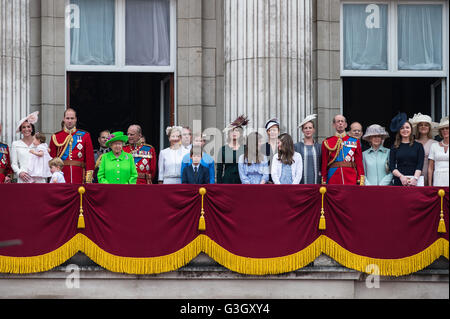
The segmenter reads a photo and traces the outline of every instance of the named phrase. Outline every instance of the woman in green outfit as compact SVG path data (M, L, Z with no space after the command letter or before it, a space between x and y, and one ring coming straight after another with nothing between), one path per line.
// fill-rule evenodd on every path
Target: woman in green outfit
M113 150L102 155L101 162L99 168L98 175L97 173L99 183L110 184L136 184L138 175L132 155L123 151L123 145L128 141L128 137L121 132L115 132L110 135L105 147L109 147Z

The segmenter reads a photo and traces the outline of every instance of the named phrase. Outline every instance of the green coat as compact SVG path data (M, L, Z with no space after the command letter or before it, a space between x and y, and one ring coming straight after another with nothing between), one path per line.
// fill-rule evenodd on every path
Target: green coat
M113 151L103 154L99 168L98 175L97 173L99 183L112 184L136 184L137 179L138 175L132 155L123 151L118 158L114 155Z

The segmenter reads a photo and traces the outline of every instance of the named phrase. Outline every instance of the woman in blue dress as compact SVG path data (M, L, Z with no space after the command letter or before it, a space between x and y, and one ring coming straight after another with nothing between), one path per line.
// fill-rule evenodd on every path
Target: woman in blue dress
M268 182L269 178L269 167L267 158L262 151L263 138L258 132L254 132L247 135L246 145L244 150L244 154L239 157L239 161L238 165L239 173L242 184L264 184Z

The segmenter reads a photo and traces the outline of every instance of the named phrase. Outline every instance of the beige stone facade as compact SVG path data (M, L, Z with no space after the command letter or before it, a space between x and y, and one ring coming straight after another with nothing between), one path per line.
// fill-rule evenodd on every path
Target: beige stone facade
M16 52L17 42L5 35L9 33L10 20L5 14L8 10L16 15L14 25L24 30L13 35L23 41L20 58L24 61L18 69L8 71L9 57L2 54L2 92L1 105L4 130L2 137L8 143L20 137L13 129L14 123L31 111L40 110L38 129L48 134L58 130L67 101L65 54L65 8L66 4L64 0L32 0L10 1L2 0L3 17L0 21L0 28L2 32L2 52ZM226 116L225 99L225 20L225 5L233 2L222 0L176 0L177 49L175 80L176 84L176 125L192 126L194 120L202 120L202 128L215 127L222 129L232 115ZM340 100L339 55L339 34L335 34L339 21L339 0L320 0L318 1L301 1L302 5L309 9L312 15L298 21L311 26L308 30L301 30L311 44L310 53L302 57L301 64L310 68L306 76L311 79L311 84L303 87L288 87L287 91L295 89L299 96L307 95L307 106L297 115L296 105L290 105L283 114L277 114L287 98L278 99L272 104L273 112L266 110L263 116L258 114L258 106L252 106L252 115L260 125L263 121L263 117L278 115L287 120L290 115L288 109L296 114L294 121L307 111L319 112L319 137L330 133L328 126L320 124L330 123L330 118L339 111ZM17 80L17 72L22 76L20 92L14 94L14 100L6 95L11 93L10 84ZM277 83L279 93L287 90L282 85L288 81ZM256 1L261 6L273 6L273 2ZM296 97L296 92L287 92L291 99ZM290 126L291 133L295 133L294 122ZM15 7L20 1L22 10ZM278 27L267 24L266 28ZM280 79L276 75L270 80ZM17 98L21 101L20 106L16 102Z
M310 113L318 113L317 137L321 140L332 133L331 121L334 115L343 112L343 79L340 71L341 39L341 0L303 0L299 1L251 0L174 0L176 4L176 49L174 107L175 124L192 127L195 120L202 120L202 129L215 126L221 131L238 112L247 113L256 126L262 126L265 119L274 116L280 117L285 130L293 135L295 141L302 137L295 125L302 117ZM34 110L40 110L38 129L48 135L59 129L63 113L67 103L67 87L65 23L66 0L0 0L0 40L1 50L0 103L3 128L1 139L9 143L21 136L14 131L15 122ZM448 113L448 74L444 92L444 113ZM237 73L237 64L247 62L245 73ZM246 85L230 91L238 78ZM448 38L448 20L443 34ZM248 50L259 51L255 57ZM250 67L249 61L256 61L254 67ZM443 56L448 60L448 50ZM265 70L262 74L258 68Z

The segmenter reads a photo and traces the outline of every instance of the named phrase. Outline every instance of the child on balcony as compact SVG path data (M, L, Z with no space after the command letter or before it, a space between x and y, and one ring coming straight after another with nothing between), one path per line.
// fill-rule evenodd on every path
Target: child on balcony
M50 183L65 183L64 173L62 171L64 164L62 160L60 158L56 157L49 161L50 173L51 171L52 175L50 179Z
M47 183L47 178L51 176L51 173L48 164L51 159L52 159L48 151L48 146L45 142L46 138L44 134L37 132L33 138L33 143L36 148L28 151L35 156L31 156L28 166L27 172L32 178L32 183Z

